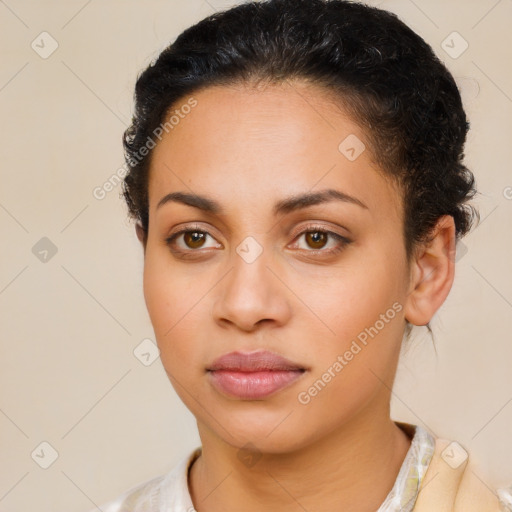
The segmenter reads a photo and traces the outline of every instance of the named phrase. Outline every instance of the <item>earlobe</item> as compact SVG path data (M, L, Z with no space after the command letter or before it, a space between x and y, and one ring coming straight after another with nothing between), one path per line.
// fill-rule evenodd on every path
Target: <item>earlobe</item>
M413 264L410 287L405 306L405 318L414 325L426 325L443 303L448 295L453 283L455 271L455 226L453 217L447 214L439 219L433 231L433 239L419 250Z

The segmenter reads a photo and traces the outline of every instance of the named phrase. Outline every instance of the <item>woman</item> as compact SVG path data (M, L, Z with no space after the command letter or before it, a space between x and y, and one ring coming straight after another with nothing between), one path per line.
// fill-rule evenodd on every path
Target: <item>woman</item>
M179 396L197 419L201 445L169 473L142 484L102 507L103 512L196 510L200 512L277 510L461 512L510 510L511 495L502 489L497 496L471 470L467 451L457 443L441 439L421 427L391 420L389 403L401 345L414 325L427 325L447 297L454 279L455 242L468 232L478 212L467 203L475 195L474 177L461 161L468 124L454 79L425 42L390 12L342 0L271 0L244 4L211 16L185 31L137 78L134 120L123 138L129 170L123 192L144 251L144 295L165 370Z

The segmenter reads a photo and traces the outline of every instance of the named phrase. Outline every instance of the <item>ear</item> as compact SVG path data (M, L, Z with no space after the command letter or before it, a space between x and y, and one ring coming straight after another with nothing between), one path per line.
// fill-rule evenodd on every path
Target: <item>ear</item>
M143 246L144 252L146 248L147 237L147 233L142 226L140 222L137 222L135 226L136 232L137 237L142 244Z
M426 325L443 303L448 295L453 283L455 271L455 226L453 217L449 215L444 215L438 221L433 230L433 237L432 241L422 246L418 251L412 264L410 287L405 306L405 318L411 323L419 326Z

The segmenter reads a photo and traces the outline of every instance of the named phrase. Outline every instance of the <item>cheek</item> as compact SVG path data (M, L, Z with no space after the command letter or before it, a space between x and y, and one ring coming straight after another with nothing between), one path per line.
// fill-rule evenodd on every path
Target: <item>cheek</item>
M144 275L144 295L147 308L155 334L163 365L168 372L176 373L192 364L194 356L199 357L197 349L194 345L195 340L201 339L200 332L200 326L205 324L201 307L205 307L200 300L208 291L208 286L201 284L201 279L192 280L183 273L172 271L169 267L169 260L162 257L148 255L145 260ZM192 288L191 282L195 283Z
M376 250L374 257L368 256L323 281L321 287L309 285L303 288L305 296L311 299L315 315L309 313L303 317L304 325L297 331L309 333L306 337L308 359L314 363L311 376L303 390L320 379L319 390L325 383L329 390L320 392L314 401L319 412L322 407L340 407L340 399L350 411L381 387L379 378L387 382L393 374L392 369L400 347L403 330L403 299L400 286L403 279L401 267L387 258L377 256L383 253ZM310 278L304 283L314 283Z
M328 290L330 301L324 296L323 309L316 310L335 333L320 337L320 343L311 344L313 328L309 326L308 349L313 366L311 373L298 390L297 399L300 404L299 409L305 428L315 429L315 425L321 417L322 429L328 430L348 420L370 404L378 396L383 396L392 385L395 364L399 353L402 329L401 304L396 299L393 286L379 280L379 286L366 274L361 280L351 279L346 281L346 286L338 286L336 290ZM309 321L317 323L316 318ZM353 288L357 283L360 288Z
M334 270L327 276L302 279L300 295L309 310L306 316L310 330L316 327L319 337L328 346L337 345L340 340L350 340L371 326L395 304L403 299L400 284L403 279L400 274L400 267L382 258L375 257L371 261L368 257L361 261L355 261L348 266ZM388 316L396 317L396 308Z

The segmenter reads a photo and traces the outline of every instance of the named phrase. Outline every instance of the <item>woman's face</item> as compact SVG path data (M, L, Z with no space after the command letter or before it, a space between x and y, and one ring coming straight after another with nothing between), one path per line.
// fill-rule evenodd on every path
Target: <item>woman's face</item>
M284 452L305 446L338 429L389 418L389 396L405 324L404 313L409 283L402 230L402 206L398 191L374 169L362 130L338 109L314 86L292 82L258 91L240 88L212 87L201 91L172 108L180 113L153 151L149 184L149 228L145 251L144 294L165 369L181 399L197 418L200 433L207 432L238 448L250 442L264 452ZM265 349L291 360L303 370L278 374L287 385L272 392L254 375L208 371L216 357L232 352L248 353ZM209 199L196 202L196 206L169 199L158 206L163 197L177 192ZM323 192L332 189L338 196L325 194L324 199L290 203L290 198ZM191 231L166 242L169 237L184 229ZM205 208L215 202L216 208Z

